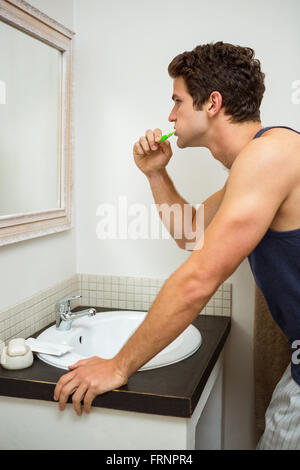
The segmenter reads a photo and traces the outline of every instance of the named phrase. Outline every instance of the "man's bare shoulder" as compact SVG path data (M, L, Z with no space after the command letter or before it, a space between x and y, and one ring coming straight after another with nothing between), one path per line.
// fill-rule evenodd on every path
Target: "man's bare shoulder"
M241 171L249 172L254 176L258 174L266 176L265 178L277 176L281 179L286 178L290 184L294 183L299 184L300 178L300 136L294 132L283 129L272 129L262 136L249 142L242 150L236 158L230 170L230 176L235 173L237 168Z
M297 185L299 186L300 176L299 152L296 158L290 147L285 149L280 139L271 137L267 138L259 138L251 141L239 154L232 165L226 185L224 197L224 202L241 199L243 194L248 194L248 201L250 198L259 200L263 198L268 201L276 199L278 206L286 199Z
M273 128L263 133L261 137L257 139L254 139L257 141L272 140L275 142L279 145L283 145L283 146L287 144L299 146L300 144L300 134L297 133L290 129L282 128Z

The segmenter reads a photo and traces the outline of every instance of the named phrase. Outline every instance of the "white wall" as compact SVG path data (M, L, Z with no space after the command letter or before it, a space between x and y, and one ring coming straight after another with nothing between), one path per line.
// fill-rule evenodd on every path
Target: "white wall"
M74 11L74 0L30 0L30 4L61 24L74 31L74 19L73 15Z
M145 178L134 165L132 154L133 143L149 128L160 127L166 132L173 127L166 121L171 108L172 82L167 73L167 66L174 56L199 44L219 40L253 47L261 60L266 74L266 92L262 108L263 125L288 125L299 128L299 107L291 103L292 81L300 80L299 31L297 20L299 16L299 0L272 0L245 2L234 0L207 2L196 0L154 0L150 3L145 0L74 0L75 23L73 28L73 0L30 0L32 4L76 32L75 43L75 69L76 75L75 108L76 141L75 154L75 200L77 215L76 238L73 230L19 243L0 248L1 280L0 308L10 305L77 272L164 277L168 277L190 254L178 249L172 240L129 240L101 241L96 238L96 209L100 203L117 203L119 196L126 195L129 203L145 203L150 207L152 196ZM252 356L253 304L254 283L246 260L229 280L233 283L233 317L231 334L226 347L225 418L225 448L230 449L252 448L254 442ZM174 156L168 167L169 173L181 195L194 204L199 203L223 185L227 174L205 149L177 149L172 138Z
M53 285L67 278L76 272L75 228L67 231L17 243L11 245L0 247L0 309L4 308ZM72 29L73 27L73 0L30 0L31 4L56 20Z
M117 204L119 196L127 196L128 204L137 203L152 204L152 195L146 179L135 166L132 155L132 145L149 128L161 127L163 131L173 130L167 119L171 108L172 82L167 73L167 66L174 56L199 44L220 40L254 48L266 74L266 92L262 108L262 125L286 125L299 128L299 106L291 104L292 82L300 78L299 31L297 20L300 10L298 0L272 0L245 2L234 0L207 2L196 0L154 0L150 3L145 0L75 0L76 62L76 198L78 212L77 229L77 272L167 277L190 255L178 249L172 240L98 240L96 236L97 217L96 210L99 204L106 203ZM230 279L233 283L233 315L232 330L226 349L226 371L225 448L230 449L252 448L254 444L252 346L254 281L245 261ZM181 195L193 204L200 203L224 184L227 174L206 149L177 149L172 137L174 156L167 169Z

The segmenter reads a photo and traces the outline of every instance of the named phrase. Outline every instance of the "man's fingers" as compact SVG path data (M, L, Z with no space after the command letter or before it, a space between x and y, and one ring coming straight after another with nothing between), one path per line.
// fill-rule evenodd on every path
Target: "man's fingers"
M84 383L82 383L77 389L75 393L73 395L72 400L74 409L79 417L80 415L81 417L82 411L81 402L85 394L88 387L88 385Z
M142 136L139 141L140 144L144 152L144 153L149 154L151 153L150 150L149 144L147 138L143 136Z
M64 410L69 397L72 393L74 393L77 388L79 384L79 383L78 379L74 378L74 380L72 380L69 382L61 389L59 397L59 408L62 412Z
M136 142L134 148L135 146L135 151L137 154L142 156L143 154L144 156L144 152L139 142Z
M59 399L62 388L71 380L72 380L74 376L74 372L69 372L61 377L57 383L54 392L54 400L58 400Z
M155 144L155 139L153 131L149 129L149 130L146 131L146 135L149 145L152 150L156 150L157 148Z
M162 133L160 129L156 128L155 130L154 128L154 135L155 141L156 143L160 141L162 136Z
M162 135L162 133L160 129L156 128L153 132L150 128L146 131L145 136L142 136L139 140L139 141L134 144L134 150L136 154L141 156L144 155L151 155L151 151L156 151L158 148L158 142L160 142Z
M78 368L78 367L86 365L90 360L90 358L86 358L88 359L84 359L80 360L73 364L68 366L69 369L72 370Z
M94 399L97 395L89 388L85 395L84 402L84 409L86 413L88 413L90 412L92 403Z

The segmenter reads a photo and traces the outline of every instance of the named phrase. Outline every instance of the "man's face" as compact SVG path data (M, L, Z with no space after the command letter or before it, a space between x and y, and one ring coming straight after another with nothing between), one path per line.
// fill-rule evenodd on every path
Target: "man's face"
M174 126L176 130L175 135L178 137L177 144L180 148L201 146L201 137L206 129L206 119L204 111L196 111L193 106L193 97L188 93L183 76L174 79L173 88L173 95L172 99L174 100L175 104L169 117L169 122L174 122Z

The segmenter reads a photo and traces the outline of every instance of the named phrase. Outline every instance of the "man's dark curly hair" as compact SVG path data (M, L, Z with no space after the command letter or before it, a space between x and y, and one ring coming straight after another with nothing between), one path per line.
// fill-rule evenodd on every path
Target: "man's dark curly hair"
M261 70L260 60L254 58L255 51L248 47L237 46L219 41L219 42L200 45L175 57L168 66L169 75L173 78L183 76L188 92L192 96L195 110L200 110L213 91L219 91L222 96L222 106L226 115L230 115L231 122L260 121L260 107L265 89L264 81L265 75Z

